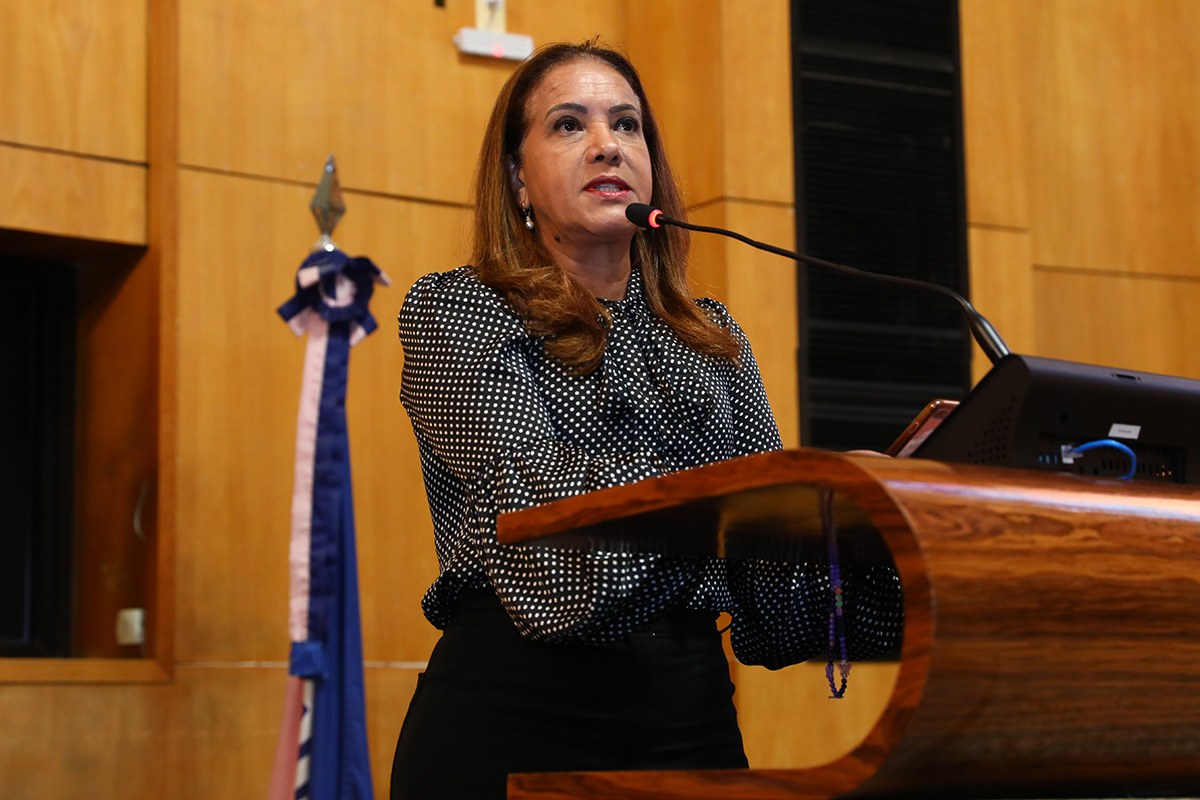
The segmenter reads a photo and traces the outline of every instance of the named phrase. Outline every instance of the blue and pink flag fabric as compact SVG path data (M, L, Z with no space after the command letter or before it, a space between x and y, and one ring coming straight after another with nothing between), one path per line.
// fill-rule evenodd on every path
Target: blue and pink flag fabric
M337 249L316 251L299 266L295 295L277 310L293 331L307 340L297 426L293 498L291 511L289 631L291 647L283 717L267 800L370 800L373 796L366 734L363 668L353 505L345 403L350 348L377 328L367 306L376 283L388 285L388 278L367 258L350 258Z

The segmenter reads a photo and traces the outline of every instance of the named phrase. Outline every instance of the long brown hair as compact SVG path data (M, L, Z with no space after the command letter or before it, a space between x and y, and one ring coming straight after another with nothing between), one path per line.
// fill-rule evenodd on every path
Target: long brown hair
M522 319L530 335L545 337L545 350L575 374L588 374L600 364L611 320L607 310L586 289L557 266L537 236L529 233L510 182L507 159L520 166L522 145L528 129L528 98L552 69L577 60L598 60L620 73L637 96L641 106L643 133L648 147L653 185L651 203L670 218L686 218L678 186L667 159L656 121L637 72L626 57L591 40L582 44L553 44L541 48L519 66L505 84L496 101L483 139L476 176L476 210L472 259L480 280L502 294ZM668 226L650 235L639 229L631 244L631 264L641 270L648 306L686 345L703 354L736 362L739 349L730 332L713 321L689 296L686 270L689 241L686 230Z

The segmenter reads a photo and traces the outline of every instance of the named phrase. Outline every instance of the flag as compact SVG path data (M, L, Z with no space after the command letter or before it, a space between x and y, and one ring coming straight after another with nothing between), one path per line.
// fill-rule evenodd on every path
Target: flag
M350 258L338 249L318 249L301 264L296 277L296 294L277 310L297 336L308 335L297 424L294 489L291 512L289 629L291 647L283 717L268 795L269 800L368 800L373 797L366 733L363 671L353 505L345 403L350 348L377 328L367 306L375 283L388 284L386 276L367 258Z

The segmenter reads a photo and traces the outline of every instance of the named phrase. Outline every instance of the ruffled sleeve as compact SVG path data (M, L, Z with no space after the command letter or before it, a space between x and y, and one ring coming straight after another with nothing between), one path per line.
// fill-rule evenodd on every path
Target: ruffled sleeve
M696 588L698 565L685 559L618 553L576 553L535 546L499 546L495 536L497 514L663 474L660 455L642 445L620 452L598 452L560 441L537 370L546 364L540 343L527 335L518 317L490 290L464 269L423 277L409 293L399 317L400 335L405 353L401 398L416 431L438 536L444 578L455 574L456 560L475 560L521 632L538 640L602 641L620 638L686 601ZM447 621L453 597L426 597L426 614L439 627ZM440 580L435 588L451 596L455 591L452 579ZM458 507L448 498L464 498Z

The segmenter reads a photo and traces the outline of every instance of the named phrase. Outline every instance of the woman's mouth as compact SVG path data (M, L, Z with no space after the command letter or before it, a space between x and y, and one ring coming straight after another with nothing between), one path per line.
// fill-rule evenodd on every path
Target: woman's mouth
M584 191L606 197L617 197L632 190L627 183L619 178L612 176L603 176L590 182L584 187Z

